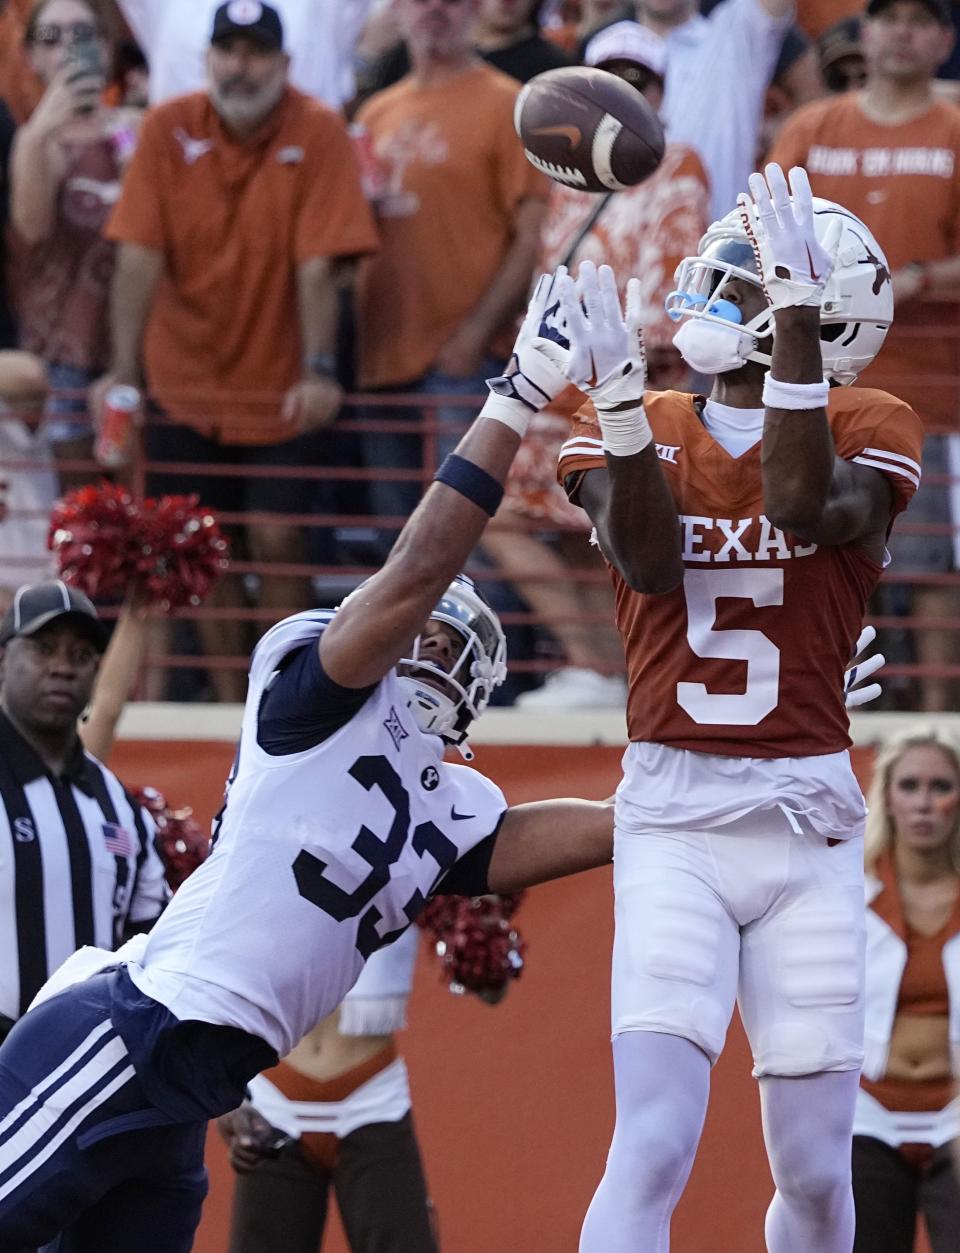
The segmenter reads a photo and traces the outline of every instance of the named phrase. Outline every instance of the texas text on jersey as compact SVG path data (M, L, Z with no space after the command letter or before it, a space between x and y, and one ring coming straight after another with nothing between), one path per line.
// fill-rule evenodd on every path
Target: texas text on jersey
M763 516L760 441L737 459L712 438L698 416L695 397L677 392L647 393L644 402L660 460L679 510L685 573L681 587L663 596L633 592L613 568L618 625L626 645L629 681L628 728L631 741L650 741L709 754L757 757L799 757L838 752L850 745L842 687L843 671L852 654L867 602L882 570L856 543L832 547L817 546L777 529ZM907 506L920 481L921 422L910 408L883 391L835 386L830 392L828 415L838 456L879 470L891 487L891 520ZM598 426L591 406L582 411L560 454L559 474L575 500L581 472L606 465Z
M392 669L341 727L313 747L272 756L262 745L258 726L264 694L285 657L309 644L312 650L332 614L316 610L287 619L268 632L254 653L238 757L212 855L186 882L150 936L142 965L127 968L136 985L179 1017L236 1026L267 1041L281 1056L340 1003L372 951L402 933L454 863L496 831L507 806L500 789L474 770L443 762L444 741L420 731L408 706L409 697ZM324 955L320 961L305 960L310 952Z

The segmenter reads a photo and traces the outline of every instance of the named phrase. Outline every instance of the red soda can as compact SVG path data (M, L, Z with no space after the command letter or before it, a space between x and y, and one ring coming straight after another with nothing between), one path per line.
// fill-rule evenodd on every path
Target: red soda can
M387 172L383 163L376 153L371 135L363 124L354 122L349 128L349 134L359 163L362 187L367 200L374 203L383 197L387 189Z
M100 427L95 444L95 457L101 465L111 468L124 464L129 455L129 443L130 435L141 406L141 394L137 388L120 384L110 387L105 396Z

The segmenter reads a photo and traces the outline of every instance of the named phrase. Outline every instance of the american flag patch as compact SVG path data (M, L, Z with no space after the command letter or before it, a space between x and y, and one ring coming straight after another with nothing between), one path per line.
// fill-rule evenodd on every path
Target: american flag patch
M105 846L110 853L116 856L127 857L133 855L133 845L129 833L117 823L104 822L101 827L104 836Z

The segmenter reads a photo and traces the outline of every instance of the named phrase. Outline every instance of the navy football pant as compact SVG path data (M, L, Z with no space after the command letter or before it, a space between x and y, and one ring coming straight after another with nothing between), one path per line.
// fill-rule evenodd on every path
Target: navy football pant
M118 979L128 982L124 971L92 977L38 1007L19 1021L0 1050L0 1253L50 1244L60 1253L189 1253L207 1186L203 1158L206 1120L175 1121L148 1099L133 1067L127 1047L110 1019ZM171 1021L168 1011L145 998L143 1016L156 1022Z

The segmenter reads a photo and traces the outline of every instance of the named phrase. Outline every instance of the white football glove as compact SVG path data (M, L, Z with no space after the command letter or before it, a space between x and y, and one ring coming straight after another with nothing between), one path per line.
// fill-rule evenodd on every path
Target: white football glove
M566 376L593 400L602 432L605 450L616 456L633 455L652 441L652 434L643 409L643 399L646 386L646 361L641 324L641 297L639 280L632 278L628 281L626 314L622 310L615 277L612 268L605 264L598 269L588 260L580 265L576 285L568 275L560 279L560 306L571 345Z
M790 170L789 185L780 166L772 162L765 167L765 176L756 172L749 177L750 197L743 192L737 199L745 230L756 254L759 273L771 307L775 310L791 307L820 306L824 288L835 266L842 228L839 218L834 219L822 244L817 240L814 228L813 199L806 171L801 166Z
M479 415L503 422L523 436L532 417L551 403L568 385L568 377L565 371L569 355L557 332L550 327L557 314L559 298L559 283L567 278L566 267L559 267L554 275L542 274L535 287L509 361L503 375L485 380L491 393Z
M885 657L880 653L864 657L865 652L875 640L876 632L872 626L866 626L856 642L853 659L845 672L844 681L845 704L848 709L856 708L872 701L881 695L882 688L878 681L864 685L866 680L885 664Z

